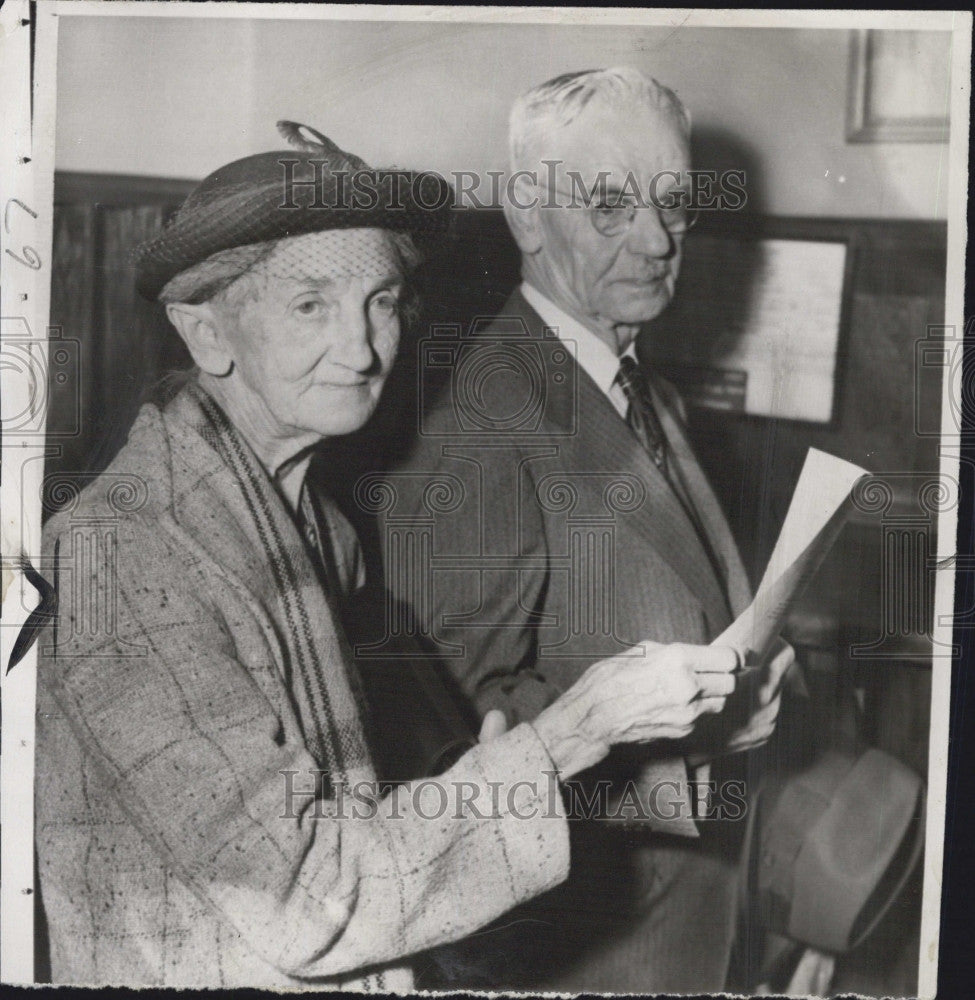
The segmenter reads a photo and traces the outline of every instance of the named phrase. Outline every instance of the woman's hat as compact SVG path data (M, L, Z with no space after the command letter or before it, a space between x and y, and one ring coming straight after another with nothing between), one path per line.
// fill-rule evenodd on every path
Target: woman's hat
M145 297L153 300L173 277L216 253L238 247L330 229L382 228L411 234L421 242L445 232L454 195L449 183L437 174L393 169L375 171L356 155L343 151L320 132L303 125L281 120L277 129L295 148L252 155L225 165L209 175L190 193L170 223L158 237L142 245L137 252L137 290Z

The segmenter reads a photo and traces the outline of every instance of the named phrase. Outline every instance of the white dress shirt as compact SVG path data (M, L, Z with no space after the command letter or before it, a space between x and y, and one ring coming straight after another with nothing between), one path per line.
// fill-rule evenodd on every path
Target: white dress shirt
M530 284L523 282L519 289L529 304L561 340L575 347L575 356L578 363L608 398L621 417L625 420L628 407L628 402L622 388L616 381L622 356L631 356L636 360L634 344L629 345L623 355L617 356L607 344L578 320L566 313Z

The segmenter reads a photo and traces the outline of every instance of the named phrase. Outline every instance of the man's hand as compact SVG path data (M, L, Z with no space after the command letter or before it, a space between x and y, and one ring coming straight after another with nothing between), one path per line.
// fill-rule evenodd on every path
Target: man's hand
M751 749L765 744L774 732L781 703L781 687L785 675L795 661L795 653L792 646L779 637L762 666L754 672L752 684L754 688L753 709L745 724L732 732L729 738L726 752L731 753ZM745 695L750 684L741 684L741 695Z
M774 732L781 703L781 686L786 673L795 661L795 652L788 643L778 637L765 661L756 669L746 671L733 697L729 699L725 711L721 716L704 722L693 738L694 749L687 755L688 764L694 767L701 766L717 757L756 748L766 743Z
M704 714L721 712L736 685L737 652L727 647L707 647L678 644L664 646L649 641L618 656L596 663L565 693L539 715L533 724L563 779L598 763L614 744L647 742L660 739L680 739L691 733L698 719Z

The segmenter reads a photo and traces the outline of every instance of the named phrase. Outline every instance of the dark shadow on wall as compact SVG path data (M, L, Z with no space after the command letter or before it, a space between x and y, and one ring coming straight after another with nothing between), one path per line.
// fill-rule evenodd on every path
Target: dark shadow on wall
M725 178L724 185L743 187L746 195L745 203L739 210L754 214L762 214L767 208L767 186L766 173L760 151L732 132L713 126L702 126L693 128L691 143L691 162L694 170L715 172L718 178L719 190L723 188L721 178ZM732 173L741 174L740 178L732 177Z

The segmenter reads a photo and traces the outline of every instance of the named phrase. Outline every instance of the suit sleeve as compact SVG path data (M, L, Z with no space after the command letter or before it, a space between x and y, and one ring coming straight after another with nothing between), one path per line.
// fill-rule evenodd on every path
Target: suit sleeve
M568 872L567 827L558 795L551 794L553 765L531 726L525 725L469 752L434 785L400 790L380 801L363 796L350 803L312 793L315 764L293 719L267 691L278 671L270 653L262 681L255 674L253 651L243 660L232 627L212 594L225 582L179 556L174 539L133 519L119 526L116 586L103 568L85 576L61 573L57 653L41 659L41 675L81 746L105 776L118 802L164 862L209 906L231 924L266 961L295 977L332 977L391 960L467 935L517 904L561 882ZM117 627L113 635L86 636L79 620L87 601L104 600L113 587L117 598ZM286 781L305 791L287 798Z
M404 560L402 546L384 544L385 577L394 603L415 623L423 648L482 717L490 708L503 710L510 726L532 719L563 692L584 670L538 664L538 646L547 624L543 609L548 570L544 526L533 495L534 484L517 447L494 444L456 447L422 438L389 478L396 495L395 513L399 524L414 524L429 531L428 544L434 566ZM452 491L457 501L439 507L430 503L439 487Z

